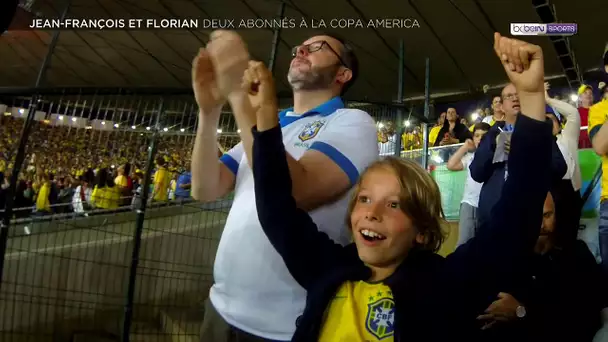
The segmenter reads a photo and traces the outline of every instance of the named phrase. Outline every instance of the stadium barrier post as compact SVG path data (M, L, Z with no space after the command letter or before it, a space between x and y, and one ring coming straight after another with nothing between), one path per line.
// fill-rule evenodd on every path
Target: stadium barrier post
M430 114L430 59L427 56L425 66L425 92L424 115L426 122L422 124L423 136L423 143L422 160L422 164L423 168L428 169L429 138L429 125L428 125Z
M404 71L404 43L402 38L399 42L398 75L397 102L397 103L402 104L403 100L403 93ZM394 156L399 157L401 156L402 142L402 137L405 131L405 127L403 115L403 110L400 106L397 109L397 118L396 129L397 127Z
M271 73L274 74L274 69L276 62L276 58L278 50L278 45L281 33L281 27L279 26L274 28L270 55L268 64L268 68ZM281 20L283 19L285 7L285 2L281 1L279 5L278 15L278 19Z
M154 128L154 132L151 139L146 164L143 187L140 201L136 210L136 217L135 228L133 238L133 245L129 275L127 294L124 308L124 312L121 341L125 342L129 342L133 315L133 307L137 273L142 236L146 209L149 193L151 181L151 174L154 168L154 159L156 154L158 138L160 134L160 118L164 110L165 105L163 96L161 97L156 116L156 120Z
M44 83L46 74L60 34L60 30L55 30L45 56L40 67L34 87L34 91L29 106L27 115L22 129L10 179L10 183L7 193L4 215L0 223L0 288L2 285L2 277L4 269L4 265L11 218L12 216L18 178L26 155L26 146L34 120L36 111L41 100L41 96L35 91ZM61 20L65 19L70 7L70 1L68 0L61 15Z

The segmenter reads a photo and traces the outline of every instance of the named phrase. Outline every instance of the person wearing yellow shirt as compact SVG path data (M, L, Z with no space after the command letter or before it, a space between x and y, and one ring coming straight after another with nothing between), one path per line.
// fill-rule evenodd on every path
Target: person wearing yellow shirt
M420 149L422 145L422 138L418 131L418 129L417 128L409 132L405 132L402 136L402 145L404 150L409 150Z
M107 169L108 168L103 168L98 171L96 184L91 195L91 202L96 208L103 209L115 209L120 206L121 192L120 188L114 184L114 181L111 177Z
M447 113L443 111L440 115L437 122L437 125L432 128L431 129L429 133L429 146L434 146L437 139L438 135L442 128L444 124Z
M608 122L608 101L604 100L594 105L589 109L588 124L588 130L593 149L601 157L602 163L602 185L600 211L599 230L599 236L600 252L602 260L602 266L608 273Z
M117 170L118 174L114 180L115 185L119 187L121 193L121 197L124 197L121 201L123 205L128 205L131 200L130 200L132 188L132 181L130 181L129 176L131 167L129 163L120 166Z
M497 122L505 120L505 114L502 110L502 100L501 96L496 96L492 98L491 111L492 115L486 115L481 121L488 124L492 127ZM473 125L469 128L472 133L475 125ZM487 107L486 110L490 110Z
M51 213L51 205L50 201L51 191L51 183L49 175L45 173L40 176L38 186L39 186L36 199L36 210L37 214L42 215Z
M588 122L588 136L594 150L601 158L602 162L602 183L599 228L599 239L600 251L602 262L602 268L608 273L608 179L608 100L602 100L594 105L589 109ZM604 58L605 70L608 74L608 43L604 52Z
M166 167L166 163L164 158L158 156L156 163L158 168L154 175L153 182L153 192L151 198L155 201L168 201L168 192L170 180L170 175Z

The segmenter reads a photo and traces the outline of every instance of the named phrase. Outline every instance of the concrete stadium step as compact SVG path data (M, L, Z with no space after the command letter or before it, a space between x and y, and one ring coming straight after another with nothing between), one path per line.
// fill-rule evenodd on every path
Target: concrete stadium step
M155 324L144 322L134 322L131 330L130 337L130 342L173 342L172 337L167 333L158 328Z
M49 335L43 335L33 334L30 332L0 332L0 341L5 342L54 342L53 336Z
M171 338L170 342L196 342L200 341L200 329L201 329L204 316L204 310L201 306L200 308L190 308L164 309L160 311L160 315L161 325L163 329Z
M171 342L171 336L165 332L158 328L157 324L146 322L139 322L135 321L131 327L130 340L132 342ZM103 335L103 333L93 332L85 332L74 335L72 342L117 342L121 341L120 336Z
M82 333L84 334L78 334L73 336L72 342L116 342L120 341L120 337L113 337L115 338L108 337L98 336L94 334Z

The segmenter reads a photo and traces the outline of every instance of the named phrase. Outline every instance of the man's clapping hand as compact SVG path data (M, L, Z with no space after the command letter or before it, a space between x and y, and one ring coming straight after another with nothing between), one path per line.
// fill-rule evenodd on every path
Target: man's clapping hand
M227 98L237 92L243 92L242 83L243 75L248 66L250 57L246 45L240 36L236 32L219 30L211 33L210 37L211 39L207 46L207 50L214 66L215 76L220 95Z
M216 113L219 115L221 108L225 102L225 100L220 93L217 85L214 67L208 51L204 48L200 48L198 53L192 63L192 84L195 97L198 106L203 114L208 115L212 113Z

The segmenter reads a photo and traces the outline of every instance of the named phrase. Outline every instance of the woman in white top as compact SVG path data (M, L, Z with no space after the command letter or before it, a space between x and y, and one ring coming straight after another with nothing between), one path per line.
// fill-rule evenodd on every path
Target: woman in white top
M72 199L72 207L75 213L80 214L84 214L84 216L89 216L86 212L92 207L91 203L91 199L93 188L88 185L92 183L93 171L89 169L84 175L80 177L80 184L75 190Z
M555 212L564 217L558 221L564 223L564 227L570 227L570 229L557 229L564 234L557 237L558 241L557 244L562 245L574 243L578 236L578 230L583 202L582 204L580 191L582 187L582 178L579 164L578 153L578 144L581 122L578 110L573 106L566 102L550 98L547 91L549 87L548 83L545 83L545 93L546 103L552 108L554 113L548 113L547 117L553 121L553 132L556 137L557 143L567 165L567 171L562 180L557 186L562 188L561 192L568 198L562 201L561 208L556 208ZM566 124L562 130L561 123L565 118Z
M465 183L464 194L461 203L459 218L459 236L457 244L459 246L465 243L474 236L477 228L477 210L482 184L472 179L470 172L469 166L474 157L474 150L478 147L482 137L490 130L490 125L486 123L482 122L474 125L473 132L473 140L467 139L463 145L451 156L447 164L447 168L452 171L466 170L467 174L467 178Z
M581 122L578 110L569 103L549 97L547 91L549 87L548 83L545 83L545 90L546 102L553 110L558 112L562 119L558 119L557 115L553 116L548 114L548 117L554 121L554 136L556 134L558 146L564 157L568 167L566 174L563 179L570 179L572 183L574 190L579 191L582 186L582 181L578 158L578 141L580 133ZM566 123L562 130L560 123L565 119Z

